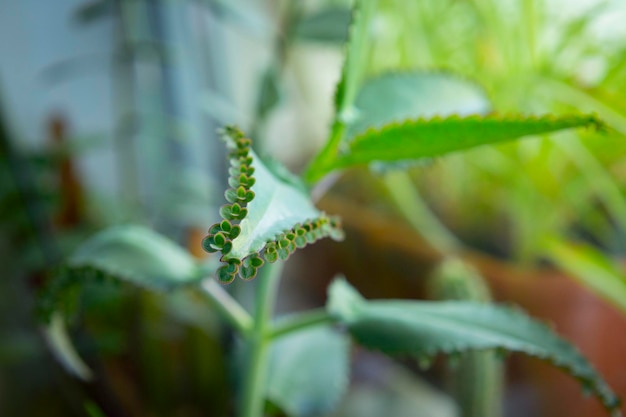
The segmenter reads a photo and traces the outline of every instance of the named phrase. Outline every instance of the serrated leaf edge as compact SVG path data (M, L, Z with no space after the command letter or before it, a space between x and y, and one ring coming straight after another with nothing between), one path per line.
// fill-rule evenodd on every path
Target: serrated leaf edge
M501 356L503 352L520 353L543 360L562 370L576 379L581 385L584 392L594 392L613 417L621 417L622 415L619 409L621 402L620 398L616 396L603 380L597 380L600 376L590 363L589 365L590 373L569 365L564 361L555 356L546 353L543 349L530 346L526 346L522 348L511 346L505 343L487 348L473 348L465 346L461 343L457 344L452 343L431 349L415 350L408 352L404 350L383 348L369 344L352 335L358 343L370 349L392 356L414 357L421 363L431 363L437 355L459 355L466 352L486 352L496 350ZM497 308L509 315L526 321L544 331L553 333L552 329L546 324L536 321L530 321L529 317L515 309L499 306ZM575 346L559 338L559 342L565 348L569 349L582 360L588 362ZM482 307L493 308L494 305L481 305Z
M504 115L497 113L493 113L486 115L479 115L461 116L457 114L446 116L422 117L400 120L389 123L381 127L372 126L357 135L349 142L348 146L342 147L341 151L332 165L333 169L342 168L353 164L349 158L353 149L363 142L366 141L372 137L382 135L394 130L404 128L416 127L420 125L433 125L438 124L443 126L447 123L456 122L522 122L571 123L571 127L590 127L595 129L600 132L604 132L608 130L607 125L595 115L582 114L558 115L531 115L509 114ZM545 132L560 130L566 127L556 127ZM516 138L512 136L511 139Z
M340 218L333 216L328 216L324 213L320 216L295 225L290 229L286 229L279 233L272 239L268 240L262 249L244 258L229 257L229 253L232 248L232 242L240 233L240 223L247 215L247 205L256 197L251 189L256 181L253 164L254 159L250 152L252 142L236 127L230 126L223 129L223 137L230 150L228 157L230 162L229 177L230 188L226 190L225 195L226 199L238 199L238 201L229 201L230 205L221 206L220 213L224 221L212 225L202 243L203 249L210 253L221 252L220 260L225 264L218 269L216 274L219 281L224 284L229 284L238 276L244 280L250 280L255 277L258 269L266 262L273 263L279 259L286 260L297 248L301 248L318 240L327 237L337 240L343 240Z

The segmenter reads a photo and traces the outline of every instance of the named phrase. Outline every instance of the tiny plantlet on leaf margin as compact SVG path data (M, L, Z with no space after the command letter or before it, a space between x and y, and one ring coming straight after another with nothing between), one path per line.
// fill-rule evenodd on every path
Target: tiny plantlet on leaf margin
M339 240L344 239L339 218L326 216L324 213L313 211L314 216L304 218L289 227L275 230L260 249L252 251L244 256L232 253L234 241L238 238L245 239L242 235L242 225L251 210L255 210L255 192L252 188L256 184L255 165L262 164L251 149L251 140L245 137L241 131L234 127L226 127L223 131L223 137L230 151L228 157L230 162L228 188L224 194L228 204L221 207L220 214L223 220L211 226L202 243L203 248L210 253L220 252L223 265L216 273L219 281L225 284L231 283L237 275L244 280L253 279L266 261L272 263L278 260L285 260L296 250L325 237ZM292 192L299 192L294 188Z

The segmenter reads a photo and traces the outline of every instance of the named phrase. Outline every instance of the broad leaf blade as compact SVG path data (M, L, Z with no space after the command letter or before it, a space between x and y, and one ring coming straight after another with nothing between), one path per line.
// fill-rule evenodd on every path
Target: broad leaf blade
M544 242L545 254L561 268L573 277L610 302L626 314L626 274L608 259L605 255L589 246L582 244L575 244L555 239L551 239Z
M365 300L343 280L333 282L330 289L329 310L338 320L347 325L350 332L357 342L367 347L380 350L389 354L410 354L427 359L439 353L451 354L471 350L494 348L523 353L546 360L565 370L580 381L584 388L593 392L614 415L619 415L619 400L600 376L580 353L571 345L542 324L517 311L487 304L464 302L372 301Z
M44 321L48 321L54 312L64 308L66 299L75 296L73 291L78 285L90 280L100 282L107 280L115 282L124 281L151 290L166 291L178 286L193 283L204 276L205 268L196 264L193 258L179 246L166 238L144 227L135 225L126 225L111 228L98 233L79 247L68 260L65 266L55 272L39 296L39 313Z
M349 344L347 338L327 327L322 327L294 333L284 337L275 342L272 348L267 394L268 398L278 405L289 415L295 417L302 417L324 415L333 410L344 393L347 387L349 370Z
M222 252L221 260L225 263L217 272L218 279L223 283L231 283L237 274L244 279L252 279L265 261L274 262L279 259L285 259L294 251L321 238L329 236L335 239L341 239L342 233L336 219L330 218L315 208L302 182L281 165L276 162L265 165L251 148L251 141L244 137L243 133L233 127L226 127L223 137L230 150L229 154L230 168L229 188L225 192L225 197L230 204L222 206L220 213L224 220L211 226L207 235L203 241L203 247L209 252Z
M371 163L377 161L392 162L430 158L483 145L503 142L526 136L550 133L559 130L577 127L602 127L601 122L593 116L579 115L557 117L553 116L507 116L492 115L463 117L453 116L445 118L421 119L407 121L388 125L380 129L371 129L357 136L348 146L348 150L335 161L335 168Z
M192 256L179 246L165 237L147 228L136 225L125 225L111 228L97 234L79 247L69 259L68 263L71 268L93 268L115 277L149 289L160 290L167 290L179 285L187 284L195 281L200 278L197 265Z
M252 188L255 193L255 197L248 205L248 215L240 223L241 233L233 242L233 248L228 256L242 259L262 249L269 240L274 240L276 236L291 228L298 223L302 223L320 217L324 215L313 204L310 198L303 189L279 177L269 170L253 151L250 151L254 161L256 183Z
M419 118L431 118L437 116L483 114L490 110L490 104L483 89L467 80L449 73L415 71L409 72L386 73L366 81L359 91L354 106L356 110L355 118L348 127L348 140L371 128L381 128L390 123Z
M64 367L71 373L84 380L91 379L91 371L82 361L72 345L60 311L64 311L68 300L77 294L72 291L79 283L92 279L100 281L107 279L117 281L126 281L148 289L165 291L180 285L191 283L201 278L202 269L198 267L192 257L176 244L164 237L144 227L132 225L114 227L100 232L80 246L69 259L66 268L53 275L51 280L41 294L39 302L39 312L43 319L49 322L44 330L44 335L53 353Z

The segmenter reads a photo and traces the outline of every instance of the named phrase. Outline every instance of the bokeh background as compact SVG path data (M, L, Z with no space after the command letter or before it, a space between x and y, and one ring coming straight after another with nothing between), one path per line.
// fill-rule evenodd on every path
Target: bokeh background
M348 0L112 0L0 1L0 266L0 416L226 416L232 411L230 354L233 338L203 304L189 304L188 298L156 296L121 286L86 286L72 329L76 345L100 378L86 385L65 374L48 350L34 311L39 290L48 270L89 234L110 224L140 222L172 237L200 257L199 240L218 216L226 170L223 147L215 131L226 124L236 124L253 137L257 149L298 173L326 139L350 16ZM497 301L514 303L552 324L581 348L619 393L626 397L626 313L551 265L539 242L546 235L590 244L614 265L622 265L626 243L626 99L626 4L619 0L379 0L367 70L370 77L389 69L454 73L484 89L497 113L594 113L609 125L607 132L573 131L448 156L411 171L416 189L439 219L471 249L470 259L488 280ZM439 258L410 228L389 201L379 176L365 169L344 174L319 203L326 211L343 215L348 237L343 244L321 243L290 260L280 303L281 312L322 305L327 283L336 272L344 272L367 297L424 298L424 278ZM441 364L426 372L408 361L409 371L371 352L357 351L353 362L353 385L336 416L461 416L444 392ZM593 399L585 399L574 382L537 362L514 357L506 361L509 371L503 397L505 416L601 416L603 412ZM243 300L250 299L250 288L234 289Z

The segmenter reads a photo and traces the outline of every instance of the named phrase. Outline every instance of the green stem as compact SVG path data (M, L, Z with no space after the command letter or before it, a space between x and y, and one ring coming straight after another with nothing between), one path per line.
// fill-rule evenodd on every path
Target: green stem
M370 46L368 34L369 27L376 8L376 0L356 0L346 55L335 99L335 115L332 126L329 140L307 168L303 177L308 184L312 184L332 170L332 164L339 150L339 146L344 137L346 129L346 119L351 118L350 114L367 65L367 57Z
M462 244L435 215L422 199L415 186L406 172L391 172L385 176L384 181L390 196L402 214L414 229L420 233L428 242L431 246L442 254L449 254L457 252L462 248Z
M253 324L252 316L233 298L225 291L223 287L219 284L212 277L203 281L200 287L204 294L207 296L210 303L215 310L237 330L240 334L244 335L251 331Z
M242 417L261 417L263 413L265 394L264 390L267 377L269 349L271 344L270 328L273 308L275 303L283 261L267 265L261 269L258 279L258 285L256 297L256 306L253 326L248 334L247 342L249 358L246 377L244 383L241 414Z
M270 334L271 339L275 339L288 334L310 327L325 324L334 323L334 318L323 308L318 309L299 314L286 318L275 324Z
M346 125L338 116L334 121L332 126L330 138L326 143L323 149L318 153L313 161L308 166L303 176L304 180L309 184L313 184L320 179L331 170L332 164L336 157L339 150L339 146L344 136Z

